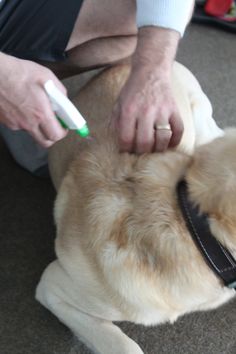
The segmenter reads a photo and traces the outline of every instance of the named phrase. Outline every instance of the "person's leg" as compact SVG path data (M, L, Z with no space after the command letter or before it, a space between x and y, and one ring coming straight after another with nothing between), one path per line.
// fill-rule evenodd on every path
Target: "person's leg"
M47 150L34 141L32 137L27 132L22 130L16 131L11 130L2 124L0 124L0 136L2 137L15 161L21 166L33 174L38 177L49 177L48 166L47 168L48 155Z
M91 69L113 65L130 57L134 51L136 46L136 36L137 32L136 21L136 0L101 0L97 1L91 0L84 0L68 43L65 50L68 58L64 61L55 63L49 62L40 62L53 70L60 78L72 76Z

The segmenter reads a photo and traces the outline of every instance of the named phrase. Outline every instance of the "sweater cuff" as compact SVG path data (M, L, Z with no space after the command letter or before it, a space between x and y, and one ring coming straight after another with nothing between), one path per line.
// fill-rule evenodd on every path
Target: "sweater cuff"
M137 0L137 24L138 28L145 26L157 26L171 29L175 30L180 33L181 37L183 36L185 30L188 23L190 19L191 13L193 6L193 0Z

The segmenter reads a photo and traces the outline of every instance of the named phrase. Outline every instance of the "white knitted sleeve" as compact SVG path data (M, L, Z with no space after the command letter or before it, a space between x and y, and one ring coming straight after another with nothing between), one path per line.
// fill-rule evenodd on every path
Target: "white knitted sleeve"
M173 29L179 32L182 37L190 17L192 8L194 0L137 0L137 24L138 28L144 26L150 25Z

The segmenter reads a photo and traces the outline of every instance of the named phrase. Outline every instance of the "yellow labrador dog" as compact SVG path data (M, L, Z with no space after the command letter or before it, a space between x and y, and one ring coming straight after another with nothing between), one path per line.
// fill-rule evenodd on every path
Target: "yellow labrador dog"
M168 321L173 322L181 315L194 311L212 309L227 301L235 295L235 290L229 287L218 277L202 255L191 235L179 206L176 189L179 181L183 178L187 181L190 200L199 207L199 213L207 213L213 239L221 242L220 247L230 252L231 256L227 256L234 270L236 253L236 130L223 133L217 126L212 117L211 105L194 77L186 68L176 63L173 70L173 88L181 116L184 120L185 132L178 148L174 151L140 155L119 153L115 140L108 128L108 123L113 105L129 73L129 66L120 66L107 70L91 80L80 92L75 102L88 121L92 132L91 139L81 139L73 133L53 147L50 154L50 168L52 178L58 192L55 208L55 217L57 229L56 248L57 259L49 265L43 274L36 292L36 298L65 324L95 353L106 354L142 354L141 348L115 325L112 321L131 321L138 324L153 325Z

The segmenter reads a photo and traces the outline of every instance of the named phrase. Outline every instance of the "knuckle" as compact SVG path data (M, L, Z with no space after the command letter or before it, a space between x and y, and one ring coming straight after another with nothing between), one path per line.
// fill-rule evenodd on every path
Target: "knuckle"
M132 104L127 104L122 106L121 109L121 114L124 116L132 116L134 115L136 110L136 106L135 105L131 103Z
M22 129L26 131L31 131L32 129L32 124L31 126L30 122L26 121L22 121L20 125L20 129Z
M170 108L163 104L164 105L161 105L158 109L158 117L160 120L160 117L167 117L171 115L170 110Z
M48 77L52 78L53 76L52 72L49 68L45 67L43 67L44 71L44 75L48 78Z
M151 109L150 110L150 106L146 105L144 106L143 106L141 111L140 112L143 120L144 119L150 119L150 116L153 116L153 113Z
M38 110L35 110L33 113L33 119L34 123L39 124L44 122L45 120L45 116L42 111Z
M48 136L49 140L53 141L54 142L58 141L62 139L67 135L67 131L65 129L63 132L63 130L60 132L55 132L51 134Z
M44 140L40 142L40 145L45 148L47 148L51 147L54 143L53 141L48 140Z
M58 135L56 135L52 133L53 134L48 134L46 135L45 133L45 135L49 141L54 142L58 141L59 140L57 136Z
M58 136L57 132L53 131L51 132L49 132L46 134L48 139L52 141L57 141L58 140Z

